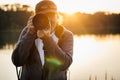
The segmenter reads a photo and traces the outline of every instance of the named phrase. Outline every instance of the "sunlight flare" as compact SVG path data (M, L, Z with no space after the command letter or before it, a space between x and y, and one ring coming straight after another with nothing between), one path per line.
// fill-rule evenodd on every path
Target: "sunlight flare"
M76 12L90 13L94 13L100 11L111 12L116 13L120 13L120 7L119 3L120 5L120 0L98 0L100 1L93 0L87 1L89 0L74 0L76 1L72 0L51 0L53 1L57 4L58 8L58 11L67 13L71 13L69 14ZM32 6L34 10L35 5L40 1L42 0L33 0L35 1L31 0L16 0L18 1L14 0L1 0L0 3L1 4L11 4L15 3L26 4Z

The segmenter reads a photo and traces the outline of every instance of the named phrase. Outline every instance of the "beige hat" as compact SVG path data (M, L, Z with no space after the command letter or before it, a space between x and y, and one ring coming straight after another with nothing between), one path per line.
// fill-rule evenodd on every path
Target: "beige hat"
M53 1L49 0L42 0L44 1L40 1L39 4L38 2L35 8L35 12L36 14L43 13L47 13L51 12L56 13L57 11L57 7L55 3Z

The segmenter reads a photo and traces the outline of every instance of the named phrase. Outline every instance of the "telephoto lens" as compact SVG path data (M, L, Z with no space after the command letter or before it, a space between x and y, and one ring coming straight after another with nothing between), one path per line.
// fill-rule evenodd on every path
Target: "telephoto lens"
M48 17L44 14L36 14L33 18L32 22L33 22L34 27L38 30L49 29L50 27L50 25Z

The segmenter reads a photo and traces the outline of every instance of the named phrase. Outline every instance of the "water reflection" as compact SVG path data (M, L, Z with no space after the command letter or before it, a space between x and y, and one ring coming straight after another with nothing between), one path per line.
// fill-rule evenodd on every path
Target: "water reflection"
M107 73L107 76L108 80L111 80L113 78L116 80L120 80L120 62L119 64L120 58L119 59L120 53L119 55L120 51L120 35L106 35L102 36L90 35L83 35L79 36L74 36L74 48L73 63L70 68L70 75L68 75L70 78L70 80L89 80L89 77L91 80L95 80L96 77L99 80L105 80L105 73ZM0 80L17 80L16 77L15 68L12 63L11 60L11 54L13 49L1 49L0 52L0 71L1 71L0 76Z
M74 58L73 62L74 61L70 69L71 69L71 80L88 80L90 75L91 75L92 80L95 80L96 75L98 79L99 80L105 80L104 78L105 76L106 71L108 73L107 77L108 75L108 80L111 80L111 77L113 77L118 80L119 78L120 80L120 63L119 65L120 57L119 59L120 53L119 55L120 51L120 35L107 35L99 36L91 35L87 35L85 36L75 36L74 45Z

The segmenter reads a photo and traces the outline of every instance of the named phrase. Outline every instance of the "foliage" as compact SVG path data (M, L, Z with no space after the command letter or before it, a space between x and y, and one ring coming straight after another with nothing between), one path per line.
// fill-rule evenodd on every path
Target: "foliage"
M31 7L23 5L22 8L20 4L10 5L6 4L8 5L4 5L0 6L0 48L4 47L3 46L3 45L14 44L17 42L19 35L22 29L26 26L28 18L33 14L33 11L29 11L29 8Z
M98 12L94 14L89 14L77 12L71 15L60 12L59 13L62 17L62 25L64 25L64 26L75 34L107 34L119 34L120 32L120 14L107 13L107 14L104 12ZM9 5L11 4L8 4L4 5L0 5L0 47L7 44L14 44L16 43L20 33L22 29L26 26L28 18L32 15L33 15L33 12L30 6L26 5L15 4Z
M116 14L110 13L112 14L107 14L104 12L98 12L94 14L87 14L78 12L76 13L75 13L71 15L60 13L63 17L63 25L65 26L74 33L77 34L119 34L120 32L120 14Z
M22 7L20 7L20 4L15 4L14 6L12 5L7 5L9 4L1 6L0 7L0 31L13 30L18 30L23 28L23 26L24 28L27 22L27 20L29 17L30 16L34 13L32 11L28 11L29 6L22 5L24 6ZM4 10L8 9L7 10L7 11Z

